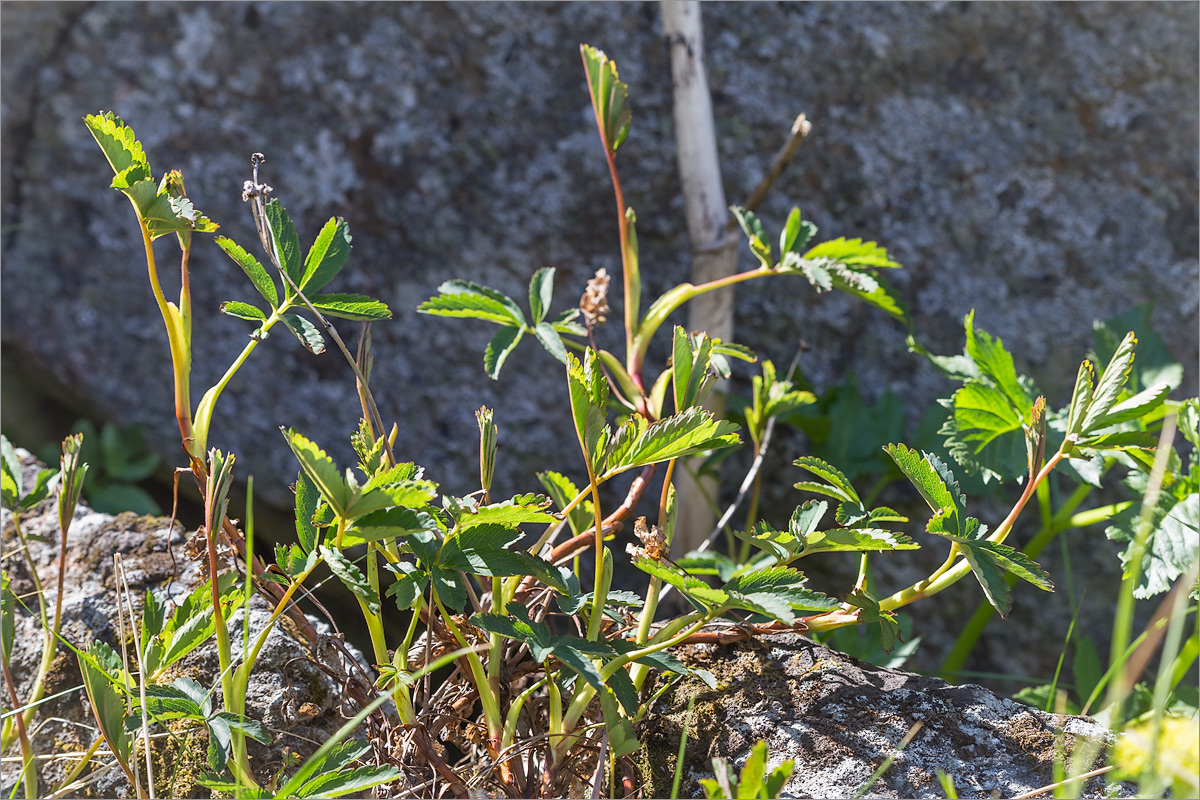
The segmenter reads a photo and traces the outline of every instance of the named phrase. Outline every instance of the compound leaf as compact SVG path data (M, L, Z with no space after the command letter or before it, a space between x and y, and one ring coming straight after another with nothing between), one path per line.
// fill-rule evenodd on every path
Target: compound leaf
M605 480L624 470L678 458L707 450L717 449L740 443L736 424L723 420L716 420L710 412L694 405L678 414L647 425L643 416L635 415L614 435L609 456L606 461Z

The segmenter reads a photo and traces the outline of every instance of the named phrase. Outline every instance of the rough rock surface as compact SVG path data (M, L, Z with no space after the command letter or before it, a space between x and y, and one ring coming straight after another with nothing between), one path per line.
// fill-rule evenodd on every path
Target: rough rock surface
M1061 736L1063 752L1070 753L1086 739L1108 742L1106 729L1090 718L1050 715L996 695L976 685L951 685L938 679L869 665L791 633L731 646L695 646L682 655L688 665L712 671L719 685L714 691L694 680L677 684L656 703L640 734L648 757L643 761L651 797L669 796L683 725L688 729L680 797L703 796L697 779L712 776L712 757L724 757L740 770L755 741L767 740L770 770L789 759L796 765L783 796L805 798L851 797L895 750L906 733L919 721L922 727L866 796L890 798L944 798L937 774L940 769L951 777L960 797L1010 797L1053 783L1056 738ZM1103 797L1103 781L1093 779L1084 796ZM694 713L688 718L687 703L695 696Z
M117 583L113 554L120 554L132 595L129 600L139 616L147 589L178 602L202 580L198 564L182 554L186 534L163 518L99 514L81 505L69 532L67 568L64 588L62 636L82 649L92 640L102 640L121 652ZM344 723L341 685L313 662L318 660L311 646L294 634L286 619L268 636L247 689L247 715L263 723L275 738L269 747L249 742L251 763L270 772L279 768L286 749L306 757ZM36 753L84 752L96 738L95 723L84 697L77 656L60 645L47 679L45 696L60 695L44 704L35 719L33 742ZM193 785L198 773L205 770L206 735L190 733L168 740L156 761L158 797L207 797L208 790ZM52 610L58 573L59 535L54 501L50 499L22 516L22 527ZM41 660L43 633L37 617L18 606L16 614L16 644L12 665L20 698L28 698ZM3 511L4 570L11 576L13 590L36 610L28 566L20 555L10 512ZM190 677L206 687L214 686L221 671L214 643L208 642L170 668L170 675ZM91 773L85 786L70 793L75 797L125 797L134 795L122 772L114 766ZM40 770L40 786L44 792L64 778L70 763L54 759ZM258 635L269 616L268 606L257 594L249 605L251 637ZM20 762L4 764L4 783L11 786ZM230 629L240 631L246 607L229 616ZM240 635L231 640L235 657L241 652ZM101 765L112 760L98 757L94 763ZM35 463L30 457L24 463L32 470Z
M375 327L375 384L383 417L400 423L399 449L455 494L477 489L474 408L493 406L502 436L496 494L535 490L534 469L553 468L581 478L559 367L531 341L524 342L495 384L485 378L480 363L490 326L418 316L413 310L447 277L470 278L520 298L534 269L558 267L556 311L574 302L597 267L619 271L611 193L576 50L582 40L607 50L630 85L634 126L619 156L626 199L637 211L648 299L688 274L688 246L675 160L668 60L655 3L290 4L262 3L116 4L10 2L3 5L0 141L3 277L2 332L6 360L47 376L94 417L141 424L170 464L179 461L163 326L150 296L134 221L81 117L103 108L121 113L143 138L156 170L182 168L191 197L233 238L251 248L256 237L239 194L252 150L267 153L264 177L292 212L305 245L330 215L345 215L356 239L351 264L330 290L374 294L394 307L398 319ZM911 305L917 335L937 353L961 349L963 314L977 307L977 324L1001 337L1056 405L1064 401L1097 319L1154 300L1154 322L1186 369L1185 388L1198 385L1197 221L1198 14L1195 4L713 3L703 6L707 55L726 195L737 203L757 184L797 111L808 113L815 130L761 211L771 229L798 203L826 236L866 236L884 243L905 266L893 282ZM868 398L891 389L906 399L913 418L951 386L906 351L899 326L843 296L816 296L801 280L738 287L736 339L785 364L802 337L812 345L802 365L819 390L855 375ZM258 497L283 503L296 467L277 427L295 425L346 464L358 407L350 374L335 354L312 358L283 331L262 346L220 400L212 440L238 454L240 475L255 474ZM194 396L218 378L246 341L247 323L216 314L221 300L253 298L245 277L215 246L200 246L192 258L196 315ZM1013 629L1044 632L1043 641L986 638L974 669L1050 675L1075 599L1061 592ZM781 488L764 490L764 507L786 515L797 502L790 465L805 443L781 430L767 472ZM964 620L980 597L967 583L943 595L944 616ZM1112 584L1115 573L1073 558L1080 571ZM601 342L615 347L616 330L601 330Z

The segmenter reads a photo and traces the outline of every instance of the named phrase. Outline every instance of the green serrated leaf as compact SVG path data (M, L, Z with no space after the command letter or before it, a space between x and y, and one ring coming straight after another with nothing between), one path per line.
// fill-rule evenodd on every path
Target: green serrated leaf
M478 507L474 514L465 514L457 520L461 531L474 526L486 524L495 524L507 527L513 527L526 523L554 523L559 519L549 508L553 501L549 497L532 493L516 496L506 501Z
M224 314L249 321L266 321L266 315L263 311L253 305L237 301L224 301L219 307L219 311Z
M124 696L114 687L114 681L121 673L119 656L105 643L93 640L85 651L78 651L78 657L82 679L92 712L103 737L115 754L124 762L128 761L132 748L132 739L126 730Z
M803 555L808 555L819 552L852 551L883 551L919 549L919 545L903 534L883 529L871 528L840 528L814 533L809 539Z
M361 571L348 559L339 550L321 545L318 550L331 570L346 586L367 608L373 614L380 614L380 598Z
M399 610L404 611L410 610L417 605L428 583L428 573L408 562L402 561L395 564L384 564L385 568L395 575L396 579L386 591L384 595L393 598Z
M1164 382L1150 387L1112 406L1104 417L1097 421L1097 428L1104 428L1139 419L1163 405L1171 389L1170 385Z
M323 294L309 297L311 303L324 315L359 321L372 321L392 318L392 311L385 303L362 295L354 294Z
M828 258L850 266L878 268L898 268L902 266L888 256L886 249L871 241L864 242L861 238L849 239L842 237L818 244L803 254L803 258L808 259Z
M222 236L217 236L214 240L218 247L228 255L242 270L251 281L257 291L270 305L271 309L277 309L279 302L276 285L264 267L245 250L229 238Z
M608 397L608 384L598 363L595 351L589 347L582 363L573 354L568 353L566 362L569 394L573 419L581 447L593 471L598 471L611 433L605 418Z
M318 539L319 533L313 522L313 518L316 512L319 495L318 489L311 478L302 470L298 474L295 486L296 503L295 512L297 539L301 548L306 553L314 552ZM326 459L330 468L336 473L336 468L331 460Z
M154 661L145 665L147 674L154 676L184 657L213 636L215 629L210 582L206 582L188 594L164 624L162 633L156 639L162 650L154 648ZM223 608L228 614L241 607L245 599L235 572L229 570L218 578L218 588Z
M536 326L544 320L551 304L553 295L555 269L551 267L544 267L535 272L530 282L529 295L532 326Z
M1034 400L1029 397L1019 382L1012 357L1005 349L1001 340L974 326L974 309L965 316L964 325L966 336L965 352L974 361L982 377L991 383L1002 395L1018 416L1023 417L1027 416Z
M345 532L342 544L347 547L369 541L391 540L409 536L420 531L432 532L438 530L437 520L429 513L407 508L389 508L368 513L356 518L352 527Z
M579 336L585 336L587 332L584 326L575 321L580 315L581 311L578 307L574 307L563 312L554 318L550 323L552 328L558 333Z
M859 616L860 623L867 624L879 624L881 648L885 653L891 653L899 639L900 630L898 621L893 613L882 611L878 602L874 596L867 592L856 589L845 599L847 603L860 609Z
M508 357L516 348L524 334L525 328L513 328L505 327L496 333L487 345L484 356L484 364L486 372L491 379L497 380L504 363Z
M789 529L793 536L801 543L807 542L809 536L816 532L821 520L828 509L828 503L824 501L810 500L795 509L789 524Z
M707 387L713 342L708 336L702 333L694 338L681 327L675 326L673 342L672 376L676 413L703 402Z
M1190 567L1200 547L1200 494L1192 492L1180 500L1164 491L1150 517L1151 529L1142 560L1140 579L1133 592L1135 598L1144 599L1168 591L1174 581ZM1108 539L1129 544L1120 555L1126 580L1132 575L1134 551L1140 507L1135 504L1112 518L1112 524L1104 531Z
M1082 431L1083 420L1094 396L1094 369L1090 361L1084 360L1080 365L1074 390L1072 396L1066 430L1068 435L1078 436Z
M956 391L952 400L952 413L939 432L950 455L970 472L981 473L985 483L1024 472L1026 461L1024 419L1004 400L1001 392L980 383L971 383Z
M1078 449L1086 451L1124 450L1135 449L1153 451L1157 445L1157 438L1151 433L1140 431L1120 431L1115 433L1093 435L1080 438L1076 445Z
M604 52L586 44L581 44L581 50L595 117L598 123L604 146L610 154L614 154L629 134L632 113L625 105L628 95L628 86L620 81L616 66Z
M1117 401L1128 379L1133 364L1137 342L1135 335L1131 331L1124 338L1116 349L1112 358L1097 381L1094 396L1083 417L1080 430L1084 434L1092 432L1104 426L1104 421Z
M319 233L305 260L302 277L297 283L301 291L310 296L328 284L341 270L350 254L352 238L346 221L341 218L330 218Z
M1177 412L1177 421L1178 427L1187 441L1192 445L1194 453L1200 452L1200 400L1194 397L1183 402Z
M141 144L135 137L134 131L122 119L111 112L102 112L98 114L85 116L85 122L89 130L100 146L114 173L119 174L134 166L143 166L149 174L149 166Z
M790 531L777 531L766 521L760 521L749 531L734 531L735 536L751 543L766 552L778 563L785 563L798 558L803 551L805 542ZM696 568L696 562L689 557L676 562L696 574L706 574L705 570ZM717 562L713 569L707 570L708 574L716 573L723 562ZM729 575L722 575L723 579L728 579Z
M810 456L805 456L794 460L794 465L800 467L826 481L828 485L809 482L802 482L795 484L795 488L818 493L826 495L842 501L855 503L860 502L857 493L844 474L833 466L818 458Z
M700 407L693 406L678 414L647 425L643 417L635 414L613 437L605 463L605 472L602 479L606 480L625 470L730 446L740 443L736 425L725 420L716 420L711 413Z
M189 681L190 685L187 691L176 685L152 685L143 687L146 700L144 707L148 714L156 720L161 721L182 718L205 720L211 711L211 704L203 691L194 680L183 678L176 681ZM199 690L199 698L194 697L195 692L191 688ZM135 723L141 722L135 717Z
M321 496L337 516L344 517L354 497L354 490L347 485L340 471L329 456L314 443L293 429L281 429L290 448L296 456L304 472L311 480Z
M538 479L560 510L564 508L580 493L578 488L568 477L553 471L545 471L537 474ZM576 506L568 513L567 520L573 534L577 535L591 526L593 518L592 505L591 500L585 500Z
M402 774L396 767L388 765L361 765L350 769L322 773L310 779L294 794L299 798L317 797L324 798L336 798L351 794L360 794L366 790L395 780Z
M543 347L558 361L565 364L566 360L566 348L554 326L543 321L538 323L533 329L534 334Z
M13 510L17 508L23 489L23 476L20 460L16 453L15 449L6 437L0 437L0 478L3 482L2 494L4 508Z
M525 327L526 323L523 313L512 299L492 289L468 281L452 280L439 285L440 295L424 302L418 307L417 312L441 316L482 319L509 327Z
M889 444L884 449L934 512L941 511L954 519L951 530L956 533L962 530L961 513L964 507L962 495L957 491L957 485L952 483L953 491L947 484L946 476L952 476L942 463L932 454L925 453L920 454L903 444Z
M1104 322L1096 321L1093 326L1094 348L1098 363L1106 363L1112 359L1127 332L1133 332L1137 340L1137 357L1129 376L1128 388L1135 393L1160 383L1166 383L1172 391L1182 384L1184 373L1183 367L1172 354L1151 323L1152 304L1142 304Z
M279 260L279 265L297 286L303 280L304 266L300 252L300 245L292 222L285 208L278 199L271 199L265 206L265 213L271 233L275 254ZM284 295L291 294L287 290Z
M324 337L318 328L306 319L295 314L282 314L282 319L287 327L307 350L315 354L319 354L325 351Z

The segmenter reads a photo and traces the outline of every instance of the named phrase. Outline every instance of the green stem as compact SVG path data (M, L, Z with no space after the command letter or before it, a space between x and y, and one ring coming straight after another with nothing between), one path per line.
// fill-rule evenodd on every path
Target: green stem
M597 481L590 462L588 466L589 480L594 509L595 531L594 541L595 547L595 561L592 612L588 623L588 640L595 641L599 640L604 609L607 597L607 582L605 578L605 564L603 542L603 519Z
M698 285L687 283L680 284L662 295L650 306L642 320L630 346L632 350L628 362L631 375L640 375L641 366L649 347L650 341L657 330L673 312L690 300L702 294L737 284L753 278L774 274L774 270L764 267L755 269L711 281Z
M501 750L506 752L515 742L516 729L519 719L520 713L528 699L548 682L550 676L546 676L532 684L513 699L505 719L501 740Z
M487 670L489 686L496 697L500 696L500 668L503 661L503 654L504 638L499 634L492 632L489 636L489 646ZM506 615L506 606L503 589L503 582L502 578L492 577L492 605L491 612L501 615Z
M644 645L648 640L653 621L656 614L663 580L655 574L650 580L644 605L641 611L635 641L638 645ZM658 513L659 525L667 526L667 507L674 469L677 461L673 459L668 462L665 472ZM649 672L649 667L642 664L635 664L631 669L631 679L639 692ZM664 550L670 552L674 530L672 525L671 536L664 542Z
M1023 549L1023 554L1035 559L1058 534L1068 529L1085 526L1106 519L1114 512L1112 506L1076 514L1072 514L1094 488L1085 484L1079 484L1059 510L1051 515L1043 513L1043 527ZM949 676L962 670L968 657L986 628L995 615L995 609L985 601L980 603L943 662L940 672L942 677L949 680ZM1005 575L1010 586L1015 585L1017 579L1011 575ZM1095 511L1107 511L1104 515L1096 516Z
M711 609L706 612L700 612L673 621L677 630L679 621L697 620L692 625L668 638L653 642L643 647L619 656L600 668L602 682L607 685L609 680L616 672L635 660L677 645L699 630L720 613L718 609ZM586 682L580 681L581 685L577 690L563 720L563 730L573 730L581 717L596 695L596 689ZM571 735L563 738L555 748L556 755L559 759L579 739L578 735Z
M1162 487L1176 427L1174 414L1164 419L1155 459L1150 475L1137 522L1136 534L1130 550L1129 568L1121 583L1114 620L1109 662L1115 663L1122 655L1131 635L1135 603L1134 590L1141 581L1144 555L1153 529L1152 520ZM1125 701L1136 677L1122 674L1120 680L1109 682L1108 700L1112 710L1110 727L1115 731L1123 730L1126 718Z
M175 394L175 411L183 443L192 458L203 459L204 446L197 447L193 435L190 399L190 308L188 308L188 321L186 325L181 310L166 300L159 281L151 234L146 223L138 215L141 229L152 291L167 330L172 360ZM190 293L186 302L190 306Z
M202 452L207 444L207 438L217 401L228 384L274 325L282 318L286 305L282 305L276 310L260 325L263 337L252 337L219 381L206 391L197 408L195 418L195 439L198 451Z
M918 599L933 596L957 582L970 573L970 565L964 559L949 569L946 564L928 578L917 583L880 601L881 610L890 611L908 604ZM1045 465L1034 479L1030 480L1019 500L1002 523L987 537L988 541L1000 543L1004 541L1024 507L1040 484L1065 456L1064 451L1060 449ZM952 556L956 555L952 547Z
M21 779L24 785L27 798L35 798L40 796L38 785L38 779L34 753L25 722L23 714L16 714L13 718L20 747L23 765ZM0 662L6 689L14 708L19 702L14 682L7 662Z
M474 684L482 706L490 740L492 740L498 745L502 731L502 719L498 696L492 694L486 671L477 653L472 650L465 653L471 678ZM470 649L469 645L451 616L447 612L440 598L435 592L433 597L443 622L461 648Z
M32 724L36 706L45 694L45 679L49 672L57 646L57 635L59 626L57 622L52 626L48 615L44 592L26 537L20 524L19 514L13 512L13 523L34 589L34 594L38 601L39 615L45 634L42 653L38 670L28 702L26 710L6 720L0 733L0 752L4 752L10 746L14 732L19 732ZM60 568L60 581L64 571ZM62 593L60 583L59 598ZM17 702L14 698L14 709Z

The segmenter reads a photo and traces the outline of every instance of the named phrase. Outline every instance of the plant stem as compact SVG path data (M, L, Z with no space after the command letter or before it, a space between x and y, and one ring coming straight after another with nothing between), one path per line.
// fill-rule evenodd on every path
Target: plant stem
M39 615L45 634L42 653L35 681L25 710L6 720L0 732L0 753L10 746L15 729L18 733L32 723L36 705L44 697L45 687L45 678L49 671L57 646L57 634L59 627L56 622L53 627L48 616L43 587L25 535L20 523L19 514L13 512L13 523L34 589L34 594L38 601ZM17 707L18 701L14 698L13 709ZM60 565L60 580L63 574ZM62 592L60 587L59 594L60 598Z
M640 614L639 623L635 638L636 644L643 645L648 641L651 627L657 611L663 579L655 575L650 578L644 605ZM666 526L668 522L667 517L667 507L673 472L677 462L674 458L668 462L665 473L658 514L659 525ZM647 665L635 664L631 669L631 678L635 687L640 690L649 671ZM674 531L673 524L670 530L671 536L665 540L664 549L670 552Z
M595 641L599 640L607 593L607 583L604 572L605 566L603 540L603 520L597 481L592 466L588 463L589 479L594 509L595 531L594 541L595 549L595 561L592 612L588 623L588 640ZM585 460L587 455L585 450Z
M25 787L26 797L31 798L39 797L38 780L33 749L27 730L23 714L18 713L13 717L22 755L22 781ZM19 703L16 688L7 662L0 661L0 669L2 669L5 685L14 709Z
M964 559L952 567L948 567L949 561L927 578L879 602L881 610L890 611L908 604L918 599L932 596L954 584L970 572L970 567ZM1020 498L1003 522L987 537L988 541L1000 543L1004 541L1024 507L1043 480L1054 469L1064 456L1064 452L1061 448L1043 467L1035 478L1028 482ZM952 547L951 556L957 555Z
M730 286L758 277L775 274L774 270L764 267L754 269L697 285L685 283L679 285L660 296L650 307L641 322L633 341L633 352L628 359L630 375L640 375L641 367L653 335L671 313L693 298L705 293Z
M1045 521L1043 527L1030 541L1021 552L1033 559L1060 533L1071 528L1080 527L1107 519L1113 513L1112 506L1105 507L1106 514L1094 520L1092 512L1072 513L1094 488L1086 484L1079 484L1057 512L1043 517ZM986 600L979 605L944 660L940 672L943 678L964 668L967 658L989 623L995 617L995 609ZM1009 585L1015 585L1017 579L1011 575L1005 575Z
M188 311L189 321L185 326L181 310L168 302L164 296L158 276L152 238L147 224L141 219L139 214L139 223L142 234L152 292L166 326L172 359L175 394L175 412L185 449L193 459L202 459L204 448L195 446L193 434L190 401L190 337L187 332L190 325L190 307Z
M496 751L490 754L494 757L498 753L502 732L502 720L498 696L492 694L486 671L477 653L471 650L465 654L471 678L482 705L489 738L489 749ZM470 649L469 645L451 616L447 612L440 598L434 591L433 598L444 623L461 648Z

